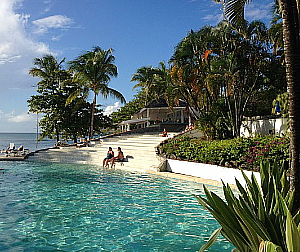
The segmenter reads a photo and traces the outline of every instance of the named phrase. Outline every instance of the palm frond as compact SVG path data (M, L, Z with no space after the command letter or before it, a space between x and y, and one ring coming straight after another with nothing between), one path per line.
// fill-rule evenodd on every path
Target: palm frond
M245 8L245 4L246 4L252 1L250 0L225 0L223 5L224 11L224 15L225 17L238 32L244 35L246 34L246 21L244 15Z

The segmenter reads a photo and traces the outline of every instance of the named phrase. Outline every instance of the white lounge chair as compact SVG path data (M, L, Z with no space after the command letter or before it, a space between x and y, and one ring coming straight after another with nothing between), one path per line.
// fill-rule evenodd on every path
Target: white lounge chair
M9 150L14 150L15 148L15 144L14 143L10 143L9 148Z

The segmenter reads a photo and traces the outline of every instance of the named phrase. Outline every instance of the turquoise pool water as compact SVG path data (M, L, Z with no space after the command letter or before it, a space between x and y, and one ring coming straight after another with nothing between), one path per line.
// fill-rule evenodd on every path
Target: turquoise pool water
M217 226L216 221L198 205L191 193L203 194L201 185L195 183L169 179L151 175L146 175L115 170L107 170L85 165L74 165L27 162L2 162L0 168L6 167L0 177L0 251L14 252L19 251L34 252L75 251L93 252L100 251L126 251L131 252L156 251L160 252L165 251L179 252L186 251L198 251L200 247ZM221 239L210 251L217 252L231 251L232 245ZM210 190L219 190L212 186Z

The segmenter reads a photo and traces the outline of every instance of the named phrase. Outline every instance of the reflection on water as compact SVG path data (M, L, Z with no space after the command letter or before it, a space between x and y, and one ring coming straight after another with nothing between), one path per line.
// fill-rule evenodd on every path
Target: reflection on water
M19 163L7 163L5 173L0 175L0 251L139 251L198 251L203 243L218 226L215 220L199 206L192 194L203 194L202 186L196 183L162 178L152 175L126 172L117 170L106 170L91 166L68 164L70 165L26 162ZM231 251L231 245L221 240L210 251ZM218 191L218 188L211 187L210 189Z

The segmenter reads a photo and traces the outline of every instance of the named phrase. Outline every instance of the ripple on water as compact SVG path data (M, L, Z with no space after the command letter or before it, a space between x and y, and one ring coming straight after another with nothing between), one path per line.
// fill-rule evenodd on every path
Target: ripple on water
M199 206L192 194L194 193L203 195L202 185L191 182L167 179L153 175L103 169L85 165L21 162L8 164L4 174L0 174L0 251L116 251L173 251L197 251L203 243L218 226L215 220L204 210ZM210 251L231 251L232 245L221 239ZM212 187L210 189L217 191L220 189Z

